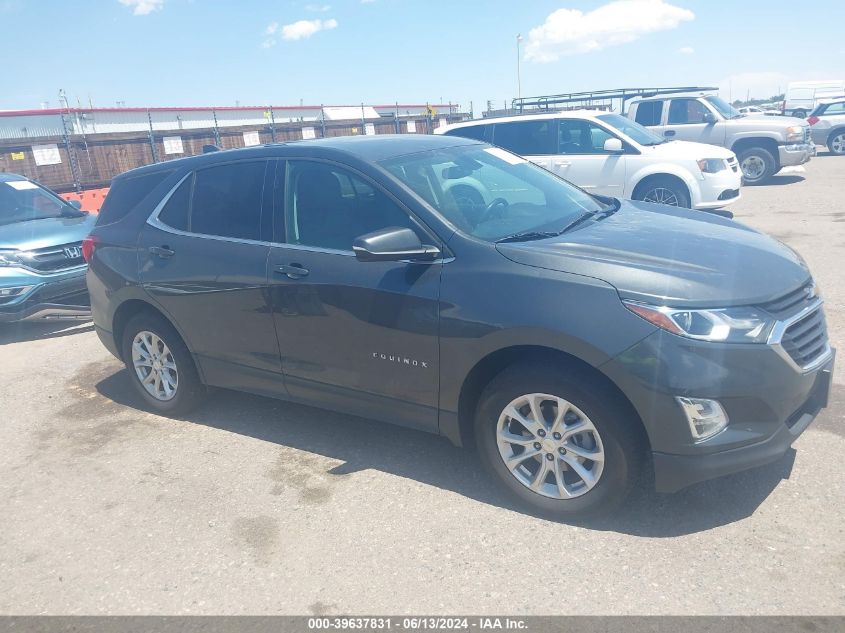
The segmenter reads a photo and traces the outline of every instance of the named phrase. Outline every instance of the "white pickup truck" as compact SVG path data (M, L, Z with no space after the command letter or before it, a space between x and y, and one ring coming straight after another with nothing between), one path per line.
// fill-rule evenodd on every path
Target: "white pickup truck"
M717 95L684 95L658 96L631 102L626 116L667 139L691 141L716 145L730 149L737 155L745 184L761 184L783 167L804 164L815 154L815 147L811 138L810 127L806 121L791 117L779 117L760 115L744 115Z
M717 209L739 200L741 179L736 157L732 151L704 144L667 140L618 114L592 110L581 110L547 114L514 116L470 121L438 128L434 133L471 138L488 142L518 154L592 193L698 209ZM457 179L452 184L456 196L472 196L486 202L487 193Z

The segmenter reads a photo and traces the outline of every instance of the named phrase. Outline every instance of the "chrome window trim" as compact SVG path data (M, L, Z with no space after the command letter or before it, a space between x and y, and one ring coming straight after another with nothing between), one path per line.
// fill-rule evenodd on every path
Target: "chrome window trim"
M261 246L270 246L274 243L265 241L213 235L180 230L170 226L160 220L159 216L165 206L177 189L189 178L196 172L192 169L180 179L163 197L153 210L146 222L148 225L170 234L186 237L209 239L225 242Z
M812 303L790 317L776 322L768 339L767 343L798 372L806 374L816 370L830 360L832 356L832 349L828 341L821 353L807 365L801 366L787 353L782 344L783 337L787 329L797 322L807 317L815 311L822 309L824 302L819 296Z

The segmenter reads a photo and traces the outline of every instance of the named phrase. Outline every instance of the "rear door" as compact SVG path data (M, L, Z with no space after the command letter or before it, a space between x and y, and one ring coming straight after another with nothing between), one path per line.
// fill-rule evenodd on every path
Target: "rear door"
M269 234L274 160L242 160L203 168L187 175L159 205L142 231L139 243L140 277L144 288L172 318L198 360L207 383L261 392L284 392L279 353L272 316L267 301L267 259L270 251Z
M604 151L605 140L618 137L599 125L586 119L564 118L556 121L558 129L558 153L550 158L550 169L558 175L592 193L617 197L623 196L625 192L626 164L626 154Z
M493 144L519 155L544 168L551 169L551 158L557 151L556 119L536 119L532 120L517 121L495 124L492 139Z

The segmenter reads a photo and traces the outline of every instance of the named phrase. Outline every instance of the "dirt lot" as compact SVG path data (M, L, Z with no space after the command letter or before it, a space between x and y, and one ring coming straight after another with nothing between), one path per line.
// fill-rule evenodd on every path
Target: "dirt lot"
M223 392L186 422L161 418L139 411L121 367L103 348L89 326L26 325L0 329L0 614L276 613L751 614L845 614L845 372L837 375L832 403L784 459L768 467L699 485L672 496L645 494L621 514L591 527L574 527L534 518L511 508L481 474L475 456L433 436L252 396ZM743 199L733 207L738 219L779 237L804 254L821 285L834 346L845 349L845 207L845 158L820 155L801 172L780 175L768 186L743 189Z

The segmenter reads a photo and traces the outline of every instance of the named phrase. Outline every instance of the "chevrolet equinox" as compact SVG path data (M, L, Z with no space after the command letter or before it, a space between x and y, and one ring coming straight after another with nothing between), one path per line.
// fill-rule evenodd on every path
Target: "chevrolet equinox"
M218 152L144 167L116 177L92 235L83 242L94 323L104 345L124 363L139 395L153 412L178 417L203 401L209 385L281 398L442 434L457 445L475 445L486 468L501 487L536 511L561 518L586 515L613 506L648 472L661 492L777 460L827 403L834 359L819 293L802 258L789 247L740 223L704 212L591 195L518 156L483 143L455 137L406 135L336 138ZM485 201L451 194L453 180L479 188Z

